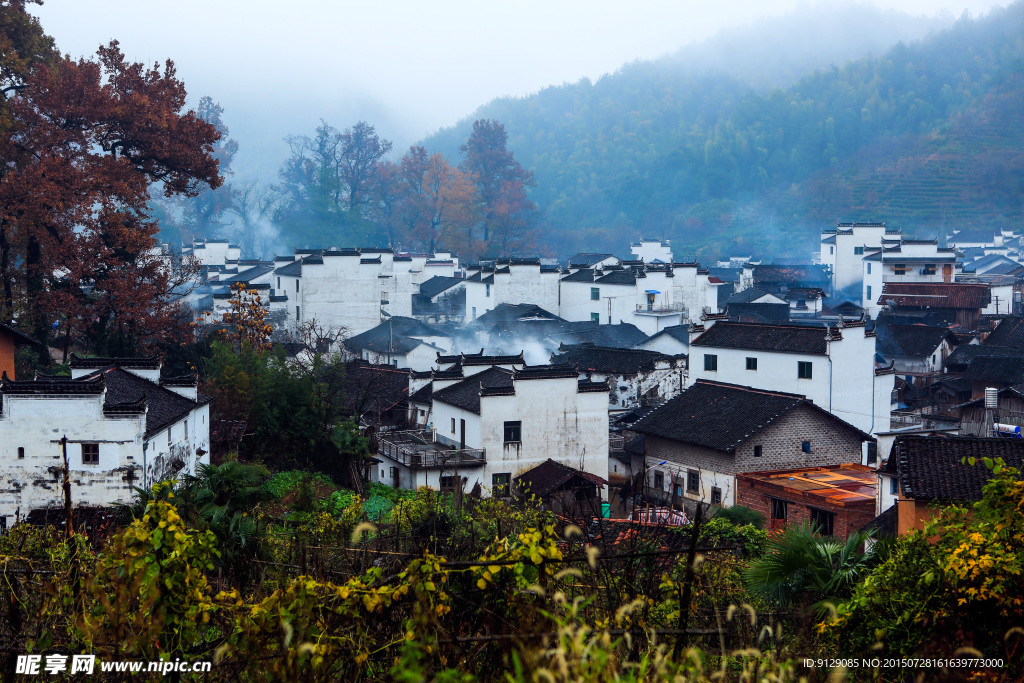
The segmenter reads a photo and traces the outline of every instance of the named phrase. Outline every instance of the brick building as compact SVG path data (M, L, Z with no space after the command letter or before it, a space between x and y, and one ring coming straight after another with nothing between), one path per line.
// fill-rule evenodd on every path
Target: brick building
M803 396L699 379L696 384L637 423L632 429L644 436L646 493L654 500L679 505L701 502L729 506L736 504L736 474L796 468L821 467L846 463L863 463L867 456L867 445L875 440L871 436L820 408Z
M877 478L872 468L857 463L834 466L755 472L737 475L736 503L760 511L773 529L781 528L787 525L814 524L822 534L845 538L871 521L875 516Z

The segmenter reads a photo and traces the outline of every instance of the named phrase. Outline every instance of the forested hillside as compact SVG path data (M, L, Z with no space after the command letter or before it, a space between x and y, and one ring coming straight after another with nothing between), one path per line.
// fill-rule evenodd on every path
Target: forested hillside
M561 254L576 250L621 249L624 238L646 235L673 239L677 257L710 258L719 253L812 251L815 229L836 219L883 220L914 234L941 233L960 226L1020 226L1024 185L1024 135L1021 128L1024 99L1024 4L1019 2L974 20L965 14L953 27L914 42L897 44L880 55L813 72L785 89L764 90L720 71L671 58L627 65L611 76L546 89L530 97L492 101L452 129L442 130L423 144L446 153L464 139L474 119L491 118L505 123L510 149L537 180L532 196L545 214L551 247Z

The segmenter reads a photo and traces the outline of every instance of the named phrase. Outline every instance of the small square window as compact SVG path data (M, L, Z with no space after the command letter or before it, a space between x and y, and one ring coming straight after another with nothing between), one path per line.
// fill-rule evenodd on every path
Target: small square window
M807 453L812 453L811 441L802 441L801 448L802 452Z
M521 421L504 421L504 443L517 443L521 442Z
M17 454L18 459L24 459L25 455L25 448L23 447L18 447Z
M89 465L99 464L99 443L81 443L82 463L85 464L91 464Z
M863 255L864 253L864 248L865 247L862 246L858 247L854 247L854 254L857 255Z
M600 299L600 295L599 288L595 287L592 287L591 290L591 297L590 295L591 300L595 300L596 301Z
M757 369L757 357L746 357L746 369L756 371Z
M687 491L690 493L699 493L700 489L700 476L698 471L688 470L687 475Z
M756 457L761 457L762 455L762 445L755 445L753 448L753 456Z
M787 518L788 508L786 501L772 498L771 501L771 520L786 520Z
M720 505L722 501L722 494L721 489L717 487L713 487L711 493L711 504L716 505Z
M456 491L458 487L457 485L459 478L458 476L440 476L440 490L443 492L452 492Z
M600 314L595 312L596 313L591 313L591 322L600 324Z
M803 379L812 379L812 362L804 361L798 361L798 378Z
M492 475L492 495L498 497L502 497L510 495L510 491L511 473L496 473Z
M704 354L704 371L717 371L717 355L713 354Z

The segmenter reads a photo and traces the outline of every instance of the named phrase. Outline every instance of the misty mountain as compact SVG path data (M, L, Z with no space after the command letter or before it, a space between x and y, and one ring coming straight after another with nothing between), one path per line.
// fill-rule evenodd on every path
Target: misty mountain
M643 235L673 238L678 256L710 257L720 252L793 251L794 240L811 249L816 228L836 219L885 220L913 233L939 233L961 225L998 226L1021 219L1020 186L1024 162L1020 115L1024 53L1024 6L1020 2L975 20L966 15L941 32L933 21L917 20L860 6L846 6L835 16L822 7L741 32L736 30L654 62L634 62L601 79L548 88L527 98L506 98L489 103L455 126L431 137L423 144L453 156L475 118L502 120L509 133L509 147L538 180L532 196L546 213L551 248L557 251L620 249L624 239ZM878 48L879 37L905 31L903 39L884 50ZM792 74L815 67L796 80Z

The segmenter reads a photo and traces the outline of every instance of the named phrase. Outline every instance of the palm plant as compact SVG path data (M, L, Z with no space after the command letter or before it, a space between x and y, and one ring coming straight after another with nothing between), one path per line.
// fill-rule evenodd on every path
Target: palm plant
M819 613L827 610L827 606L851 594L854 587L877 562L878 552L861 552L867 533L855 532L844 541L838 538L819 535L811 525L789 526L780 534L770 540L768 549L764 556L752 562L743 573L743 579L749 590L767 602L779 606L813 603L810 607Z

